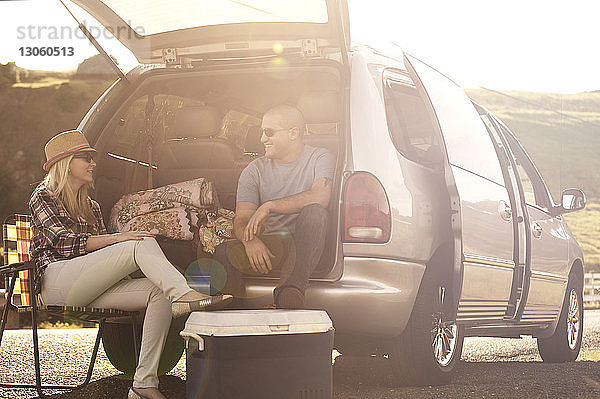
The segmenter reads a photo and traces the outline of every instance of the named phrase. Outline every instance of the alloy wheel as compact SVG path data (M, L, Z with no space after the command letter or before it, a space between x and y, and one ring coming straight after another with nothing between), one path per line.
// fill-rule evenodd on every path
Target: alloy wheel
M570 293L568 313L566 323L568 344L570 349L574 350L578 344L580 325L579 303L577 291L573 288Z
M431 334L431 343L434 357L439 365L443 367L447 366L452 360L456 347L458 335L458 327L456 323L448 320L443 311L440 311L433 314ZM441 308L443 308L446 297L446 287L439 287L437 302L437 305Z
M448 365L452 359L456 346L458 331L458 326L454 323L444 320L443 315L437 314L439 315L434 315L434 325L431 332L432 340L432 347L434 356L439 365L443 367Z

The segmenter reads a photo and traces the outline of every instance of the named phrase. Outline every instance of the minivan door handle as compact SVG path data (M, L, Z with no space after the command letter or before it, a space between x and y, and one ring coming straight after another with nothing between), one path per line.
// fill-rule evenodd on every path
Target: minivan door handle
M503 200L500 200L499 203L498 207L498 211L500 215L501 218L506 221L510 221L512 217L512 210L509 204Z
M532 224L532 235L536 238L540 238L543 230L541 226L538 222L534 221Z

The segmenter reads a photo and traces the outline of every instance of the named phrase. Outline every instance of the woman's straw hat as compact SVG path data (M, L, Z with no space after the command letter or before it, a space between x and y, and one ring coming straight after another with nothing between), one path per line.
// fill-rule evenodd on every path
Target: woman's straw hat
M58 161L72 154L83 152L96 152L95 148L92 148L83 134L77 130L70 130L58 134L50 139L45 146L46 161L42 168L48 172L51 166Z

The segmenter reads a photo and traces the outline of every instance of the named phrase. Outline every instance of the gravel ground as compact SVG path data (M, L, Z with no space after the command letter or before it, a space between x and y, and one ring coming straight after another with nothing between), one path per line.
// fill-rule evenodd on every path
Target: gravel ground
M426 398L453 397L470 398L538 398L555 397L581 398L600 397L600 310L587 310L586 314L582 350L577 362L564 364L545 364L541 362L534 339L469 338L465 340L461 364L455 378L450 385L435 387L398 387L382 376L386 368L385 359L366 359L361 366L345 363L343 356L338 358L334 371L334 399L372 399L413 397ZM40 340L43 377L46 381L76 383L84 375L97 330L91 329L57 330L40 330ZM31 350L31 335L29 330L14 330L5 332L0 352L0 374L3 380L15 382L33 380L33 356ZM125 398L130 382L121 378L100 349L91 384L83 390L69 393L55 391L52 398ZM161 390L169 398L185 398L185 356L171 373L161 378ZM35 390L15 389L0 389L0 398L27 398L36 397ZM82 371L73 377L73 370Z

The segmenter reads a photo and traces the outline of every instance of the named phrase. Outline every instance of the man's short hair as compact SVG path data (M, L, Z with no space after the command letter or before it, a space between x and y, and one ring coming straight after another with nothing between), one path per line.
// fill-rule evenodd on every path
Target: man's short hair
M284 104L273 107L266 111L264 115L275 115L278 122L283 128L290 128L297 127L300 133L300 135L304 135L306 128L303 115L300 110L293 106Z

